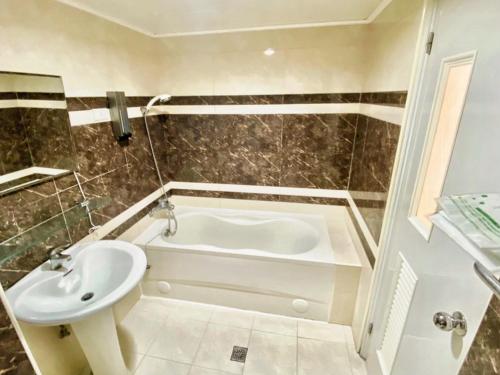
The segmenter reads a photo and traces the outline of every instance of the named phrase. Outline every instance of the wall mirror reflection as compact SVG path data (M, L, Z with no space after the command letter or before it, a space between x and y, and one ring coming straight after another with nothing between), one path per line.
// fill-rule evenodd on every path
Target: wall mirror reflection
M67 174L76 169L76 154L70 131L70 125L62 78L57 76L8 72L0 72L0 127L1 131L0 144L0 196L40 183L48 179Z

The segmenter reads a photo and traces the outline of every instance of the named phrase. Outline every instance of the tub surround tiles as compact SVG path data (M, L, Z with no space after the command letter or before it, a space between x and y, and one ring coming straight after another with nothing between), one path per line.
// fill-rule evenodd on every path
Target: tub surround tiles
M0 100L16 100L17 98L17 93L15 92L0 92Z
M278 202L277 201L294 203L317 204L326 205L347 206L348 204L347 200L338 198L320 198L296 196L284 196L268 194L233 193L229 192L204 191L200 190L186 190L174 189L169 192L170 195L192 196L197 197L220 198L228 199L251 200L273 201Z
M101 108L108 108L108 102L107 97L70 97L66 98L67 104L67 111L77 111L94 109Z
M374 239L378 242L385 209L386 197L389 187L400 131L400 126L372 118L360 115L358 119L358 123L355 141L349 186L349 190L355 202L369 227ZM377 199L367 199L371 195Z
M349 189L354 192L387 192L392 164L399 131L397 126L377 120L353 114L309 114L305 115L185 115L151 116L149 120L152 138L165 182L171 179L182 181L338 189ZM9 259L9 267L3 267L5 278L10 284L44 259L46 248L56 241L77 241L87 234L90 225L87 219L72 209L83 200L74 176L70 175L0 198L2 205L6 208L5 219L0 225L0 242L4 241L2 250L4 262ZM110 199L108 206L95 208L94 221L102 225L156 189L159 183L155 172L142 118L131 119L134 136L127 143L117 143L112 135L110 123L72 127L70 137L75 139L79 177L87 199ZM208 97L214 99L208 103L272 103L278 101L284 103L348 102L362 100L360 94L309 94L293 95ZM19 264L5 241L17 236L19 243L25 244L39 236L50 237L40 224L50 222L50 233L63 232L49 243L35 250L34 261L28 266L24 261ZM205 193L213 196L328 204L346 204L343 200L300 197L278 197L270 195L221 193ZM74 110L94 108L108 105L105 97L89 98L68 98L68 106ZM367 101L390 102L402 101L403 93L383 94L364 95ZM372 201L364 196L357 199L363 209L383 209L384 201ZM128 104L134 106L144 105L151 97L128 97ZM69 217L72 224L65 232L61 222ZM124 225L109 236L116 236L128 226ZM367 217L381 217L372 211ZM204 194L199 192L183 192L182 194ZM48 129L51 122L47 121L43 129ZM58 150L56 156L65 152Z
M493 296L489 306L466 358L458 375L473 375L477 374L486 375L495 375L500 373L500 334L499 330L500 322L500 299Z
M385 105L404 106L406 99L406 91L398 92L347 93L322 93L300 94L255 95L224 95L202 96L173 96L168 105L256 105L289 104L311 104L334 103L367 103ZM100 97L70 97L66 98L69 111L74 111L104 108L108 108L107 97L104 96ZM145 106L152 97L150 96L127 96L127 105L130 107L136 107Z
M75 111L90 110L95 109L108 108L108 100L106 96L99 97L70 97L66 98L68 111ZM146 106L149 101L152 97L150 96L127 96L126 99L128 107L137 107Z
M396 92L381 92L361 93L360 103L374 104L390 106L404 107L406 103L407 95L407 91L400 91Z
M63 93L58 93L30 92L17 92L17 99L22 100L44 100L57 101L61 101L65 100L65 94Z
M61 101L65 100L65 93L55 93L33 92L0 92L0 100L11 100L15 99L20 100L36 100Z
M1 303L0 305L0 373L8 375L35 375L35 372L24 349L19 340L16 332L4 307Z
M339 189L346 189L349 177L350 161L354 140L356 115L170 115L163 124L167 139L167 152L169 179L178 181L301 187L309 187Z

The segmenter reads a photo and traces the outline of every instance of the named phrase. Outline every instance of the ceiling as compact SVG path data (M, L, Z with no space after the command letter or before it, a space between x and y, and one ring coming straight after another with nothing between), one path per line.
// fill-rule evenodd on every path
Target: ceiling
M374 19L392 0L58 0L65 4L88 12L151 36L161 37L257 30L322 26L348 24L367 23Z

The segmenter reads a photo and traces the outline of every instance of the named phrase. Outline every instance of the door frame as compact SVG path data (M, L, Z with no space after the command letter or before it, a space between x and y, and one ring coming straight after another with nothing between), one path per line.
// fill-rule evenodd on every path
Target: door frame
M429 36L434 27L438 0L424 0L421 20L415 50L408 93L407 102L403 118L400 139L398 144L385 213L379 243L379 251L370 288L368 306L365 314L360 351L361 357L366 359L372 346L376 344L372 338L370 326L381 323L374 321L376 312L378 308L378 303L386 301L378 301L378 297L381 293L383 276L388 267L393 255L397 253L396 249L391 252L391 235L395 222L397 205L402 193L402 188L408 180L410 167L415 151L415 143L417 139L418 130L414 125L417 121L419 99L423 91L423 86L428 58L426 51ZM386 315L389 308L385 308Z

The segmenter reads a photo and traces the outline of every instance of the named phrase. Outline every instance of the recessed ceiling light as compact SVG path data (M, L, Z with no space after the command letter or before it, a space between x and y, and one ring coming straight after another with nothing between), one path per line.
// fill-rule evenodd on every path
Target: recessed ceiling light
M267 48L264 52L265 55L267 56L271 56L275 54L275 50L272 48Z

